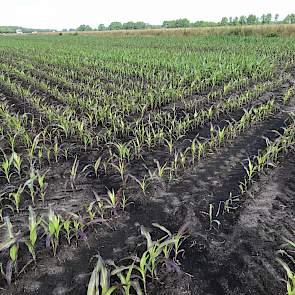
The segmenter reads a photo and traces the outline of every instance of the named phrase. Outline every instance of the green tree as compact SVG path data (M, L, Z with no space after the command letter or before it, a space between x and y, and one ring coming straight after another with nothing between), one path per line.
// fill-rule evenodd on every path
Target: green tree
M121 22L113 22L109 25L108 29L109 27L109 30L119 30L123 29L123 26Z
M232 23L234 24L232 25L238 25L239 23L239 19L240 18L236 17L234 18Z
M268 13L269 14L263 14L261 17L261 23L264 24L270 24L272 20L272 14Z
M227 17L223 17L221 20L220 24L223 25L228 25L229 21Z
M290 14L286 16L283 22L287 24L294 24L295 22L295 14Z
M251 25L259 23L259 18L256 16L252 14L250 14L247 18L247 24Z
M162 27L167 28L183 28L190 27L191 25L189 20L185 18L181 19L167 21L164 21L162 25Z
M268 13L266 18L266 22L267 24L271 24L272 22L272 14L270 13Z
M172 21L164 21L162 25L162 27L167 28L175 28L176 27L176 23L175 20L170 20Z
M98 31L102 31L106 30L106 28L104 24L100 24L98 27Z
M93 29L88 25L82 24L84 25L80 25L77 29L77 31L90 31Z
M147 26L147 24L141 21L139 21L134 24L134 29L145 29Z
M135 27L135 23L133 21L129 21L129 22L123 24L122 27L123 29L128 30L136 28Z
M179 28L185 28L190 27L190 21L188 19L184 18L182 19L180 19L176 20L176 27Z
M247 17L245 16L240 16L239 21L240 24L242 25L247 24Z

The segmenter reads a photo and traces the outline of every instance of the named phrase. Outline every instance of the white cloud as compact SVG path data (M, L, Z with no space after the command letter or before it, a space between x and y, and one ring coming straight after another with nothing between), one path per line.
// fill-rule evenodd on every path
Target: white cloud
M278 13L283 17L290 13L295 13L295 0L229 0L184 0L180 1L158 0L126 0L122 1L114 0L11 0L0 0L0 20L0 25L18 25L27 27L42 28L54 28L58 29L76 27L82 24L88 24L94 27L101 23L108 24L112 21L121 21L121 22L141 20L153 24L161 24L163 20L166 20L185 17L192 21L201 20L211 20L218 21L224 16L234 16L247 15L251 13L255 14L259 16L269 12L273 14Z

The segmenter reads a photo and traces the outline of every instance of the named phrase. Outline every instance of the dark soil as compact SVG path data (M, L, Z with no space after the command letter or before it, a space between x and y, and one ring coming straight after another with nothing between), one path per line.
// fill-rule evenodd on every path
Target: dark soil
M247 158L257 154L259 150L265 148L264 136L273 139L277 136L272 130L282 131L290 112L294 111L294 97L291 102L266 120L250 128L234 140L191 167L185 167L177 179L170 183L160 181L151 185L148 192L145 196L131 185L132 200L126 210L107 220L108 224L96 226L87 232L87 241L80 241L78 245L67 246L64 240L56 258L52 257L47 250L42 250L38 255L37 265L30 264L10 288L3 289L1 294L35 294L50 295L64 294L81 295L86 293L87 284L95 261L94 257L98 252L105 259L111 259L116 261L141 251L144 240L140 235L140 225L144 225L151 230L153 236L159 236L160 232L151 226L154 221L175 232L186 222L189 226L189 237L184 244L184 255L181 259L183 274L161 273L161 280L157 283L149 282L151 294L238 295L285 295L285 285L279 280L283 275L281 268L275 261L276 253L282 242L283 237L292 238L292 231L295 227L295 155L291 152L286 156L281 157L278 167L259 177L245 198L239 201L239 208L229 215L222 217L220 228L209 231L208 217L203 213L208 211L209 203L218 206L219 202L227 199L230 193L238 194L239 182L243 180L245 174L242 164ZM82 210L82 204L89 203L94 199L93 191L104 194L107 187L116 191L123 187L120 178L113 173L94 179L91 175L87 178L79 178L75 189L70 189L67 173L70 163L58 163L49 174L50 189L45 204L37 204L36 212L45 214L50 203L59 213L65 210L72 212ZM155 168L154 159L165 162L169 160L169 155L162 149L156 149L143 154L143 161L149 169ZM180 149L185 149L190 140L198 134L203 137L209 137L209 124L199 129L192 131L178 143ZM137 160L128 166L128 173L141 177L148 172ZM225 126L227 119L239 119L243 114L240 109L213 122L220 127ZM81 166L90 162L97 152L81 154ZM256 102L268 100L275 95L281 96L286 86L274 93L268 93ZM14 223L21 224L26 217L25 213L20 213ZM30 111L30 105L14 106L23 112ZM2 279L0 285L5 286Z
M216 202L228 197L229 192L236 192L239 182L245 176L241 162L266 146L262 136L274 138L275 134L272 130L279 130L284 126L287 115L286 111L290 111L295 107L291 106L284 111L248 130L228 146L221 148L219 152L209 156L195 167L187 168L181 179L164 187L158 186L144 198L134 199L125 212L109 221L112 229L106 226L95 227L95 231L89 232L87 242L80 242L78 247L62 246L56 258L50 256L45 250L39 254L36 267L29 266L26 270L4 294L85 294L87 283L95 261L92 257L99 252L104 259L118 260L137 252L144 239L140 235L139 225L144 225L152 230L152 234L159 235L158 231L152 228L152 223L156 222L167 227L170 231L175 231L187 221L189 225L189 236L184 245L185 253L181 261L184 274L180 275L175 274L163 275L161 283L151 286L152 294L245 295L250 294L280 295L285 293L284 284L279 280L283 274L279 265L275 261L276 253L282 242L282 237L292 238L291 234L295 224L294 214L295 202L295 156L292 152L286 157L282 158L278 167L261 177L253 186L246 199L241 200L239 208L223 221L219 231L208 230L208 220L203 214L209 203ZM82 200L93 198L91 190L98 189L90 179L79 186L77 191L72 191L66 196L61 188L65 180L56 177L56 192L60 190L60 199L52 190L50 202L61 208L69 206L70 199L77 204ZM121 186L118 181L117 189ZM113 183L111 187L117 187Z

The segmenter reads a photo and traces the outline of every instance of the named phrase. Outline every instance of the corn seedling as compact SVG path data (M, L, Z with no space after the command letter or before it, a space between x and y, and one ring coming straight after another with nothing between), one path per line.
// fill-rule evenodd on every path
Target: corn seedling
M286 284L287 294L290 295L294 295L295 293L295 271L293 271L291 266L286 262L283 259L277 258L277 260L284 269L287 277L286 281L285 279ZM292 241L287 239L284 239L286 243L286 245L284 245L285 250L283 250L277 251L281 254L287 257L294 268L295 266L295 260L293 256L290 254L294 255L295 251L295 242Z
M96 265L91 275L87 290L87 295L110 295L119 287L115 286L111 286L110 279L110 271L106 268L105 264L100 255L96 255L97 259Z
M55 213L51 207L49 209L48 218L48 222L47 226L48 234L47 238L50 242L52 247L54 256L56 256L58 246L59 246L60 235L60 231L63 224L60 216L56 214Z
M41 134L37 134L39 135L36 135L29 150L28 151L28 155L30 166L31 168L33 165L33 160L36 149L37 150L39 142L39 139Z
M79 165L79 161L77 157L78 156L76 156L72 166L71 168L70 175L70 180L72 189L76 188L75 187L75 182L77 177L77 173Z
M12 199L13 202L15 206L17 213L19 213L19 208L21 200L21 197L24 190L24 188L21 184L16 191L9 194L9 198Z
M21 178L21 174L22 160L21 158L17 153L13 152L12 157L12 162L15 169L16 169L19 176L19 178Z
M144 178L142 180L138 179L134 176L131 176L137 183L139 186L144 195L146 194L147 188L149 184L146 176L144 176Z
M99 176L99 174L98 174L100 166L102 162L102 158L100 156L93 164L89 164L84 167L82 171L83 173L89 169L90 168L92 169L94 173L96 178L100 177ZM85 176L87 176L89 172L85 174L87 175Z
M5 176L7 182L10 183L11 179L11 178L13 174L11 171L13 159L13 157L8 158L4 152L3 151L4 158L2 163L1 164L0 170L2 171Z
M95 217L96 213L94 210L94 206L95 202L96 201L92 202L88 205L89 206L85 205L86 211L91 221L93 221Z
M40 172L37 172L37 178L39 189L40 197L43 203L45 202L45 198L47 189L48 188L48 184L45 180L46 175L48 172L49 171L44 172L46 173L40 174Z
M31 206L29 208L29 236L27 241L25 242L28 248L28 249L32 256L34 261L36 262L36 254L35 250L38 234L38 227L41 223L41 218L37 218L36 215Z
M35 182L37 179L37 175L35 171L36 170L31 170L30 174L30 178L25 182L24 187L28 187L30 195L33 205L35 205L35 199L36 193L35 186Z
M253 162L249 159L248 160L248 165L243 165L244 168L246 172L247 176L247 182L250 183L251 183L255 173L257 169L257 168Z
M215 216L214 218L214 206L213 204L209 204L209 211L207 212L202 211L203 214L208 216L209 218L209 231L210 231L214 228L214 224L218 225L217 226L217 228L219 228L221 224L220 221L215 218L216 217L218 216Z
M117 165L113 163L112 164L113 167L117 170L120 175L122 181L124 184L125 180L124 176L126 169L126 165L123 161L119 160L119 161L118 165Z
M14 270L16 274L17 272L17 262L19 246L20 236L19 234L16 235L13 231L13 227L10 220L8 216L4 218L4 219L7 231L6 232L6 239L4 242L0 243L0 252L8 250L9 252L9 260L6 267L6 272L3 271L3 267L1 267L1 271L4 275L6 280L9 286L11 283L13 271Z
M72 223L71 219L67 219L65 220L64 220L62 224L63 224L63 227L66 234L66 238L69 246L71 242L71 231L72 231L71 229Z

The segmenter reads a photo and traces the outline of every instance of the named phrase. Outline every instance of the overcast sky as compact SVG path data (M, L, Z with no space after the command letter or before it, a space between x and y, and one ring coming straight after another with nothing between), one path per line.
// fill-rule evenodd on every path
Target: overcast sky
M273 14L278 13L281 18L290 13L295 13L295 0L187 0L178 1L172 0L94 0L0 0L0 25L15 25L34 28L53 28L57 29L70 28L75 28L82 24L88 24L96 28L101 22L107 25L112 21L119 21L124 22L131 21L142 21L154 24L161 24L163 20L167 20L179 18L187 18L192 21L201 20L209 20L218 21L224 16L236 16L252 14L260 15L269 12Z

